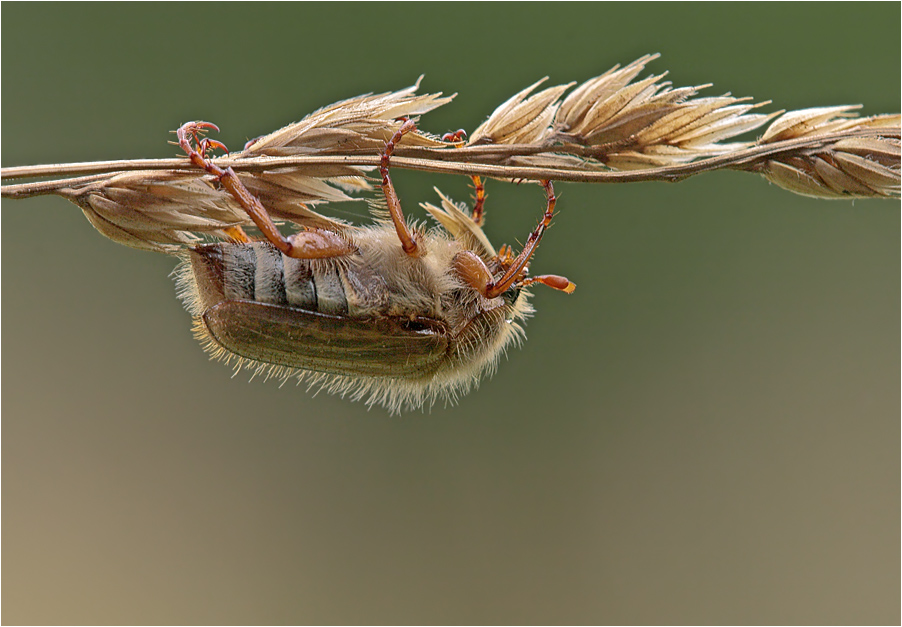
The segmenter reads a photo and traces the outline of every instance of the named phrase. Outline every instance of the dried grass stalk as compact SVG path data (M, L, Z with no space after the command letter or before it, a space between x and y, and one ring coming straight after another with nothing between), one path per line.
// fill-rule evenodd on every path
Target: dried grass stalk
M899 196L900 139L862 136L841 139L822 148L768 160L759 169L769 180L790 191L810 196L837 198L852 196ZM814 137L854 130L879 129L899 129L900 115L887 115L858 119L853 112L861 106L842 106L809 109L787 113L774 121L759 141L761 145L781 141Z
M698 97L705 85L675 89L661 74L638 78L656 55L647 55L622 68L618 66L572 89L574 82L535 91L546 79L540 80L504 102L462 143L449 143L423 131L407 134L396 150L391 166L504 179L546 179L595 182L678 180L701 172L727 168L755 172L789 191L823 198L898 197L900 193L900 115L857 117L858 106L825 107L788 112L760 113L758 109L768 104L729 95ZM398 92L361 96L338 102L250 143L242 152L215 160L220 167L232 167L275 218L306 226L328 225L337 222L310 209L313 205L356 199L373 187L367 174L377 165L384 142L399 128L399 118L418 117L453 100L440 94L416 94L418 83ZM134 247L170 252L205 236L222 237L228 227L250 224L246 215L213 178L191 167L186 158L3 168L4 182L19 177L84 175L72 178L2 186L3 197L19 198L48 193L62 195L79 205L93 225L109 238ZM767 125L757 140L731 140Z

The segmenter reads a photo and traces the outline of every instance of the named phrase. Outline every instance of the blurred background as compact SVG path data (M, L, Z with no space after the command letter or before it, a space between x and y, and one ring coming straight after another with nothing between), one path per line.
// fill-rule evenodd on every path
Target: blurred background
M452 407L394 417L376 408L232 373L202 353L168 276L175 260L114 245L93 230L76 207L56 197L2 202L3 616L10 623L898 623L900 602L900 273L900 203L892 201L826 201L794 196L753 175L723 171L676 184L558 185L560 214L538 251L533 271L567 275L580 286L572 296L537 288L525 346L510 353L495 377ZM341 98L404 88L425 73L422 90L461 94L420 122L426 131L473 130L502 101L546 74L556 83L584 80L652 51L664 55L649 67L680 86L713 83L707 92L774 100L773 109L863 103L866 115L900 110L899 4L509 4L5 5L2 27L2 165L176 156L169 132L188 119L214 120L224 131L216 137L233 148ZM540 189L489 182L488 232L495 244L523 242L543 207ZM394 178L406 209L418 217L435 184L459 200L470 194L465 179L398 171Z

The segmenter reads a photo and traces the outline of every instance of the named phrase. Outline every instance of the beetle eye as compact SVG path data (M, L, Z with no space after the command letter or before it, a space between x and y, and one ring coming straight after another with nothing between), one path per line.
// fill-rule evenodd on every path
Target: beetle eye
M519 297L522 288L518 286L512 286L501 295L504 300L507 305L513 305Z
M430 331L433 329L429 325L422 321L418 320L404 320L402 323L405 328L410 331L420 333Z

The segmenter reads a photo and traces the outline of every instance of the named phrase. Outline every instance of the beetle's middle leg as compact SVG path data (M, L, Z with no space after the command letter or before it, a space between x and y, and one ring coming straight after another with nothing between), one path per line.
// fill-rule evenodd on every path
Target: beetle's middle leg
M221 142L205 138L199 140L197 136L207 129L220 130L215 125L207 122L190 122L183 125L176 131L179 145L186 153L193 164L218 178L220 183L242 207L267 240L288 257L307 259L324 258L348 255L356 251L354 245L337 233L323 229L310 229L302 231L287 238L282 235L261 203L240 180L231 167L222 169L206 157L207 150L213 147L229 151ZM228 228L226 232L236 240L247 239L240 227L233 227L232 232Z
M421 256L425 251L417 243L414 235L409 228L404 218L399 199L392 183L389 172L389 161L396 145L405 134L416 129L416 124L414 120L406 119L386 144L381 154L380 172L382 177L381 187L386 199L387 207L404 251L408 255L412 257Z

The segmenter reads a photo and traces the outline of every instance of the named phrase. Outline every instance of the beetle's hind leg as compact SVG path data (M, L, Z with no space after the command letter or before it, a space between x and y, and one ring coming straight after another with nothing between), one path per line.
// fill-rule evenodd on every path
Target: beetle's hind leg
M179 144L194 165L215 176L221 184L241 206L268 241L286 256L305 259L324 258L348 255L357 250L353 245L337 233L322 229L309 229L298 233L287 238L282 235L261 203L244 185L231 167L224 169L216 165L211 159L207 158L207 151L213 148L228 151L227 147L219 141L199 137L208 129L219 130L216 125L206 122L190 122L181 126L176 132ZM229 235L238 241L248 241L247 237L239 226L236 231L227 231Z

